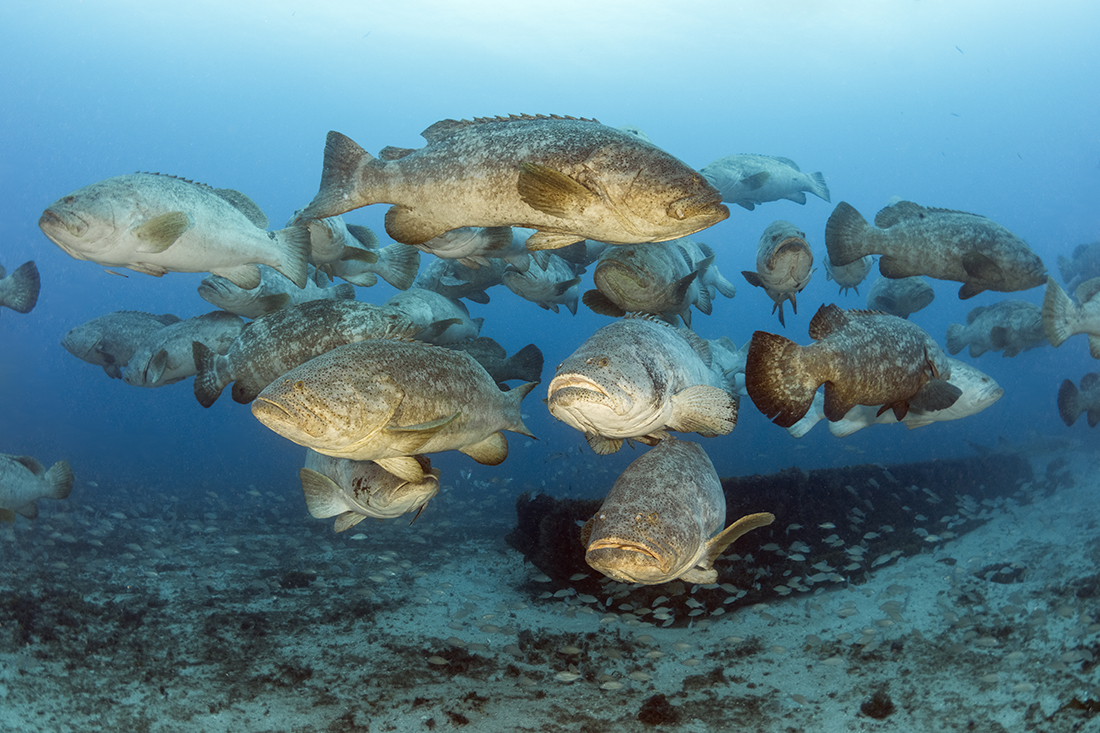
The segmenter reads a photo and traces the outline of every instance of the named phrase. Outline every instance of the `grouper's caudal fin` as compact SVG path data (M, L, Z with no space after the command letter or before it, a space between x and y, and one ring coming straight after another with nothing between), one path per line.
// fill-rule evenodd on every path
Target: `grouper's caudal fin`
M218 372L218 355L201 342L193 341L192 346L193 360L196 366L197 372L194 382L193 388L196 399L205 408L212 406L217 399L228 382Z
M19 313L29 313L37 303L40 289L40 276L34 261L28 261L11 273L8 284L8 295L7 300L4 304ZM0 278L3 278L3 273L0 269Z
M835 207L826 224L825 241L829 259L833 266L844 266L856 261L868 253L864 249L868 237L874 230L856 209L843 200Z
M1053 347L1058 347L1077 331L1073 328L1076 317L1076 307L1073 302L1052 277L1048 276L1042 311L1042 320L1044 331Z
M746 389L757 408L777 425L787 428L792 426L805 415L811 406L819 383L806 373L802 360L803 347L781 336L757 330L751 339L745 367Z
M272 233L278 248L279 254L275 262L269 263L278 271L289 279L299 288L305 288L308 277L307 261L311 253L311 241L309 231L305 226L292 226Z
M369 169L382 167L384 163L377 160L349 138L335 131L331 131L327 134L320 188L316 196L298 215L297 222L335 216L371 203L377 203L362 194L364 189L361 184L371 177Z
M523 423L520 408L520 404L524 397L536 386L538 382L526 382L504 393L504 413L506 421L505 429L524 435L533 439L537 439Z

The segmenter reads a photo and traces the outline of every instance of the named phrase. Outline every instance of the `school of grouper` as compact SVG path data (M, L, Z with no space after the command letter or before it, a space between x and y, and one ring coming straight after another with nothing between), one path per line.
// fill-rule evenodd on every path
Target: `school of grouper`
M543 354L532 344L510 357L480 330L459 298L488 303L487 288L501 283L544 308L577 310L579 276L592 266L595 287L580 298L593 311L620 318L595 332L557 368L546 395L551 414L583 433L595 453L615 453L627 439L653 446L624 471L582 533L589 565L613 579L632 583L714 582L713 562L738 536L775 519L768 512L747 516L722 530L726 509L720 481L702 446L670 437L670 430L717 437L735 429L740 395L746 393L761 412L798 438L824 417L837 436L877 423L905 422L910 428L977 413L1004 394L991 377L949 355L907 316L932 301L926 277L961 282L959 298L1047 286L1044 308L1013 299L974 310L946 333L949 353L1018 352L1086 332L1093 357L1100 358L1100 243L1082 245L1059 265L1078 302L1069 299L1024 241L986 217L898 200L877 213L872 227L850 204L839 202L827 221L825 272L844 292L864 281L877 254L881 275L868 296L868 311L823 305L809 323L809 346L761 330L740 350L727 338L704 340L691 330L691 306L709 315L713 298L735 296L710 248L687 237L729 217L728 202L747 208L783 198L805 204L805 191L831 201L821 173L803 174L791 159L750 154L722 157L697 171L653 144L641 130L572 117L517 115L435 123L423 132L423 149L385 148L374 158L344 134L328 133L319 193L281 229L269 232L267 216L246 195L162 174L140 173L109 178L66 195L48 207L38 223L47 237L75 258L160 276L169 271L209 272L198 293L221 310L190 319L128 311L104 315L69 331L61 343L76 356L135 386L157 387L193 376L195 398L208 408L226 387L269 429L311 450L300 476L310 514L335 518L338 533L362 520L419 512L439 490L439 474L425 454L457 449L482 464L497 465L508 455L504 430L527 435L519 404L541 378ZM789 222L777 220L764 230L747 282L768 292L781 323L815 268L806 235ZM74 479L64 460L48 470L29 457L1 456L0 517L36 516L35 499L67 497ZM1100 422L1100 374L1063 384L1057 403L1067 425L1085 411L1091 427ZM37 299L38 275L32 261L0 281L0 303L25 314ZM386 202L385 230L395 243L382 247L372 230L342 222L341 213ZM356 301L353 285L372 286L380 276L401 291L382 306ZM420 253L436 255L421 272Z

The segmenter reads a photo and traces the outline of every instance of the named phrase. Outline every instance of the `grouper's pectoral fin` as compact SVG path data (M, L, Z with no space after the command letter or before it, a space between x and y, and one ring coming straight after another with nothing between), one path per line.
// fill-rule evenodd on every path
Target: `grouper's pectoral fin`
M741 518L706 542L704 554L697 564L679 577L688 582L707 584L715 582L717 578L717 573L712 567L714 562L728 546L741 536L754 529L769 525L776 519L772 513L764 513L752 514Z
M714 433L724 435L730 433L736 424L738 407L737 400L724 390L710 385L693 385L675 394L671 399L673 411L668 427L673 430L684 432Z
M497 465L503 462L508 454L508 445L504 433L497 431L481 441L461 447L459 451L469 456L479 463L485 465Z
M543 231L537 231L529 236L525 243L526 247L529 251L536 251L550 249L557 249L568 246L577 242L584 241L583 237L571 234L567 234Z
M526 161L521 163L517 187L521 199L535 210L552 216L564 218L582 214L588 206L599 201L599 197L581 183L554 168L534 162Z
M601 455L607 455L615 453L622 448L623 440L610 438L594 433L586 433L585 438L588 443L595 453Z
M421 465L413 456L400 456L397 457L374 459L374 462L388 472L406 481L416 483L423 482L425 474Z
M389 449L407 456L412 456L424 451L419 450L441 430L455 420L462 414L460 410L451 415L431 421L414 425L404 426L388 426L381 431L380 435ZM420 470L417 475L421 477L416 480L421 481L424 472ZM409 458L420 467L415 459Z
M191 221L187 214L181 211L173 211L152 218L137 226L133 231L134 236L142 243L137 252L143 253L161 253L169 247L191 227Z

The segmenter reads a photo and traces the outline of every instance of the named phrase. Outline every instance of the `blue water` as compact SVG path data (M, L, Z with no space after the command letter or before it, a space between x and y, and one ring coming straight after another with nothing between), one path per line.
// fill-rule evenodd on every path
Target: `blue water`
M733 205L730 218L694 237L716 249L718 267L739 289L735 300L717 299L711 317L695 314L695 330L709 339L728 334L739 346L763 328L808 344L807 324L820 303L862 308L869 283L844 297L823 275L824 226L834 204L844 199L869 218L893 196L986 215L1027 240L1056 276L1056 257L1100 236L1100 50L1095 43L1100 7L1093 3L914 2L825 4L655 3L445 3L5 2L0 7L0 263L10 270L32 258L43 276L40 302L31 314L0 313L0 452L69 460L80 481L147 486L149 498L216 492L229 497L251 485L296 495L303 450L260 426L247 409L224 396L208 411L194 401L190 380L157 390L136 389L71 356L58 344L65 331L93 317L126 308L190 317L211 309L194 291L203 275L118 276L61 252L36 227L40 212L55 199L96 180L136 171L160 171L248 193L278 226L317 192L325 133L339 129L373 152L385 146L420 147L419 132L439 119L524 113L565 114L639 126L664 148L696 168L727 154L747 152L786 156L825 176L834 201L774 202L749 212ZM993 352L975 362L1005 388L1004 398L977 416L914 430L877 426L838 440L821 424L799 441L762 417L747 398L733 434L704 442L720 473L732 475L869 462L893 463L969 453L966 441L1026 443L1037 434L1096 441L1082 421L1067 429L1054 408L1058 384L1098 368L1080 335L1058 349L1043 347L1008 360ZM462 470L564 495L601 495L635 453L594 457L580 435L547 414L544 385L526 398L525 412L538 443L510 435L512 454L501 467L483 467L458 454L437 457L447 483ZM545 386L557 364L608 319L588 312L552 314L498 286L489 305L470 304L471 315L486 317L483 332L512 351L535 341L546 355ZM757 238L768 224L782 217L806 231L819 267L783 329L763 291L749 287L739 271L753 268ZM1014 297L1041 303L1042 289L957 300L958 283L932 281L937 299L911 318L942 343L948 323L963 322L969 309ZM381 204L345 216L384 235ZM395 291L385 284L357 291L359 300L381 303Z

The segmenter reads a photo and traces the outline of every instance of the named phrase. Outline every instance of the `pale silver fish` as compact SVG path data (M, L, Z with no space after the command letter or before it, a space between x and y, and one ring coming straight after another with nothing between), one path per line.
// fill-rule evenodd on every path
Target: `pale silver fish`
M224 311L215 311L203 315L187 319L155 331L139 345L127 363L122 375L123 380L129 385L151 388L165 386L197 374L198 370L194 358L193 343L200 343L213 353L224 354L241 333L244 323L240 317Z
M942 350L929 335L908 320L881 313L856 310L843 310L830 304L821 306L809 324L809 334L816 342L804 347L778 335L756 330L752 338L746 362L746 387L750 397L761 412L782 427L790 427L808 413L819 385L825 384L824 413L829 420L840 420L855 404L880 405L880 412L891 408L900 420L911 407L926 411L946 409L959 397L960 390L946 381L950 375L950 364Z
M833 265L827 254L823 260L827 280L833 280L839 285L841 294L846 294L848 289L853 289L858 296L858 287L864 280L874 264L874 256L868 255L843 266Z
M595 453L606 454L618 451L624 439L632 439L652 445L667 436L667 431L698 432L706 436L731 433L737 421L737 402L732 383L714 367L708 343L686 328L676 328L650 317L628 317L600 328L560 365L548 389L548 407L553 416L582 432Z
M1100 276L1086 281L1079 285L1075 293L1077 301L1076 305L1052 278L1048 278L1042 309L1043 328L1053 347L1060 347L1070 336L1081 333L1087 334L1090 354L1093 358L1100 359Z
M1085 374L1080 381L1080 389L1067 379L1063 381L1058 393L1057 403L1060 416L1067 426L1072 426L1082 413L1087 413L1087 422L1090 428L1096 427L1100 422L1100 374L1093 372Z
M308 510L313 517L321 519L336 516L334 531L342 532L354 526L367 517L382 519L394 518L410 512L420 513L430 500L438 494L440 470L431 468L430 460L422 455L413 457L420 463L425 478L421 481L412 482L393 475L374 462L331 457L307 449L305 465L299 474Z
M407 315L393 309L352 300L318 300L281 310L248 323L224 354L216 354L199 342L192 345L197 371L194 387L196 399L205 407L211 407L227 384L233 383L232 396L235 402L246 404L252 401L265 387L290 370L336 347L370 338L411 339L419 329Z
M700 173L722 193L722 201L739 205L751 211L759 204L786 199L801 204L806 204L806 192L810 192L826 201L830 202L830 192L820 172L808 174L802 173L796 163L788 158L754 154L736 154L717 159L701 169Z
M416 245L462 226L522 226L538 230L526 243L529 250L558 248L586 238L618 243L661 241L691 234L729 217L717 191L685 163L631 134L583 118L524 116L439 121L421 133L428 144L420 149L385 148L377 160L345 136L331 131L327 137L321 189L301 217L321 219L374 203L394 203L386 216L386 230L395 241Z
M509 268L502 275L503 284L516 295L555 313L559 312L559 305L565 305L574 316L579 298L578 286L581 280L578 274L570 264L551 252L531 263L525 273Z
M742 271L742 274L751 285L763 288L773 302L773 313L778 312L779 322L784 325L783 303L789 300L793 312L797 313L796 294L806 287L814 270L812 253L806 241L806 235L793 224L784 220L777 220L767 227L758 242L756 262L756 271Z
M255 319L284 308L315 300L328 299L336 300L341 299L349 300L355 298L354 286L348 282L332 287L326 275L312 268L304 288L299 288L292 282L272 268L261 265L261 282L258 287L244 290L223 277L212 275L203 279L198 288L198 294L209 303L230 313L249 319Z
M294 368L264 389L252 405L252 412L263 424L284 437L326 455L377 462L390 472L411 481L423 481L424 470L412 456L457 449L482 464L499 465L507 457L507 444L502 429L533 437L520 416L520 401L535 385L529 382L503 393L485 370L469 355L420 342L377 339L343 345Z
M67 461L58 461L48 471L35 459L29 456L19 456L0 454L0 521L13 522L15 513L34 519L38 513L37 500L43 498L59 500L69 497L75 478Z
M421 329L415 338L425 342L440 345L464 341L478 337L484 318L471 318L465 305L460 301L421 287L414 287L397 294L388 299L384 305L407 315Z
M416 276L414 287L433 291L448 298L456 300L464 298L478 304L486 304L490 302L489 289L503 283L503 274L509 267L506 261L499 259L490 259L486 265L473 268L467 266L456 260L432 258L424 269Z
M426 242L415 245L421 251L445 259L456 260L467 267L474 269L489 265L490 259L499 259L523 273L528 269L529 254L522 242L514 239L511 226L500 227L463 227L446 232Z
M34 261L28 261L17 268L8 276L4 268L0 265L0 306L6 307L23 314L30 312L36 305L40 289L40 276Z
M968 417L984 410L1003 396L1004 391L993 378L965 362L947 357L951 368L948 382L959 389L961 393L957 400L949 407L941 410L910 410L901 421L910 429L924 426L937 422L944 422ZM829 423L829 430L834 436L844 437L872 424L892 424L898 422L892 410L879 413L876 406L856 405L841 420Z
M49 205L38 222L41 229L50 239L74 258L94 261L102 265L124 267L159 277L168 271L209 273L223 276L242 288L254 288L261 282L257 264L271 265L300 287L305 286L309 239L306 227L292 227L274 232L266 232L267 218L247 196L231 189L216 189L172 176L144 173L111 177L78 190Z
M1024 290L1041 285L1045 279L1045 266L1025 242L1005 228L983 216L950 210L924 207L908 201L900 201L883 209L876 215L874 228L847 202L839 203L828 219L825 235L826 245L832 264L844 266L870 254L880 254L879 269L884 278L900 278L920 275L963 283L958 298L966 299L986 290L1006 292Z
M1021 352L1049 343L1043 328L1041 308L1033 303L1017 300L1005 300L989 306L976 307L967 314L967 324L950 324L947 329L945 343L948 353L954 355L969 345L969 355L975 358L988 351L1002 351L1005 357L1015 356Z
M67 351L82 360L95 365L102 366L107 375L113 378L122 378L122 367L126 366L135 351L152 333L172 324L180 322L180 318L171 314L156 315L137 311L117 311L88 321L72 329L63 336L61 344Z
M867 296L867 309L880 311L903 318L928 306L934 299L934 291L922 276L895 279L880 277L875 280Z
M618 478L598 511L582 528L582 542L586 547L585 560L592 568L619 582L651 585L681 579L687 582L704 584L716 582L718 575L712 564L732 542L750 530L771 524L775 518L770 512L744 516L722 531L726 513L726 503L720 480L708 456L698 444L670 438L643 454L629 465Z

